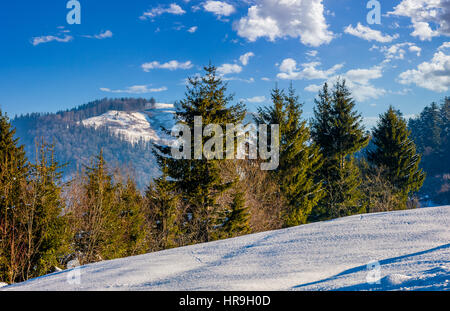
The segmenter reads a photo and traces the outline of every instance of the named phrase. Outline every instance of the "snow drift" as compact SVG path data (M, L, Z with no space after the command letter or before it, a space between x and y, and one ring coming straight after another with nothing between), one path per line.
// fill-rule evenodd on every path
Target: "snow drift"
M261 233L225 240L174 249L116 260L100 262L52 274L3 288L3 290L450 290L450 206L381 213L359 215L280 230ZM77 273L80 278L72 278Z

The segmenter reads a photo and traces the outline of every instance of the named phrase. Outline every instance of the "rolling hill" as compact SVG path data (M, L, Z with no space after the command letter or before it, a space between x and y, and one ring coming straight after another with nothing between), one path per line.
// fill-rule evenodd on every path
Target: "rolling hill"
M235 238L162 251L138 256L96 263L52 274L3 288L5 290L170 290L450 290L450 206L443 206L401 211L358 215L279 230L260 233ZM79 277L74 277L79 271Z

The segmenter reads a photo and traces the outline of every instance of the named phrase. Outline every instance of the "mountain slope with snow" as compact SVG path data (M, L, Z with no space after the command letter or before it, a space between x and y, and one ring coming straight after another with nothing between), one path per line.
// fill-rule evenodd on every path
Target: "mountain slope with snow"
M207 243L115 260L100 262L56 273L4 288L8 290L450 290L450 206L444 206L402 211L357 215L339 219ZM79 278L71 278L79 272Z
M140 141L160 143L165 135L161 134L161 125L169 129L174 125L174 120L173 116L174 112L174 104L155 103L143 111L121 111L111 110L98 116L93 117L80 121L85 126L97 128L100 127L106 127L114 134L132 143L136 143Z

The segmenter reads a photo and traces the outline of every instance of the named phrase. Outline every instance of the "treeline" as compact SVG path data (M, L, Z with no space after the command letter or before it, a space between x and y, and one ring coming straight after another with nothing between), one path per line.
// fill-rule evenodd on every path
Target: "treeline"
M428 177L421 192L423 196L427 196L437 204L450 204L450 98L446 97L440 104L434 103L424 108L420 115L409 120L409 127L411 131L411 138L415 141L418 150L422 155L421 167L427 172Z
M59 121L63 121L67 123L80 121L103 114L111 110L124 111L142 111L150 104L155 104L156 102L154 98L147 99L141 98L118 98L114 99L105 98L87 103L74 108L63 111L59 111L55 113L31 113L23 114L15 117L15 121L19 124L25 122L29 124L28 127L35 122L45 123Z
M360 213L385 211L415 207L414 194L422 186L425 176L419 166L421 159L412 140L405 121L399 112L392 107L381 116L377 126L371 135L363 129L361 117L355 109L355 103L344 81L338 81L331 89L325 83L316 100L313 120L308 122L302 118L302 104L292 85L288 90L272 89L272 105L260 109L254 120L256 124L280 124L280 152L278 169L271 171L260 170L260 160L225 160L225 155L212 160L172 158L170 146L157 145L153 152L162 175L150 183L142 195L132 177L106 162L102 152L76 176L67 182L62 182L60 172L62 168L55 160L52 147L43 143L39 145L35 164L26 160L24 150L14 138L14 132L5 116L0 116L0 163L1 167L0 186L0 281L11 283L21 281L50 272L56 267L64 268L69 260L76 259L83 264L264 231ZM193 129L195 116L201 116L204 124L235 124L244 120L245 110L243 104L232 104L233 97L227 93L227 86L216 73L215 67L209 66L202 77L189 79L185 98L177 104L175 119ZM213 137L212 133L202 138L203 144ZM195 150L193 136L190 150ZM371 138L371 148L366 148Z

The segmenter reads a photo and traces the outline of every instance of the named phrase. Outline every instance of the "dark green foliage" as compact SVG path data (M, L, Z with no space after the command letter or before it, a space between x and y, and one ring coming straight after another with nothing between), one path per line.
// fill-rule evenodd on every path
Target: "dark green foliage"
M139 142L132 144L112 133L105 127L94 128L82 126L79 121L102 114L112 109L120 111L143 111L149 102L154 103L153 99L148 100L140 98L136 99L128 98L120 99L105 99L96 101L71 110L54 114L29 114L17 117L11 121L17 129L17 136L25 147L26 154L31 158L35 158L35 142L42 139L54 144L54 153L59 162L67 164L64 173L64 179L68 179L81 170L84 166L89 165L91 159L102 151L105 159L110 165L120 167L132 172L136 180L139 189L144 190L150 180L160 174L154 157L152 153L152 144L148 142Z
M376 167L369 164L365 157L358 159L358 163L361 173L362 183L360 187L363 194L363 205L365 206L367 214L368 213L391 211L400 209L402 205L402 198L399 192L393 184L386 177L386 169L381 167Z
M148 250L148 231L145 225L145 215L141 196L134 183L129 178L125 185L119 182L113 183L113 175L109 173L102 153L101 152L86 170L81 182L81 193L76 197L78 201L74 202L70 211L75 230L74 237L76 254L81 263L87 263L133 255L142 253Z
M7 118L0 112L0 281L5 281L11 283L22 281L48 273L56 266L60 264L60 259L68 250L68 236L66 219L62 214L64 206L61 197L61 175L59 171L60 167L54 159L53 148L42 142L36 149L36 161L33 165L28 163L22 146L17 147L17 139L14 139L14 132L11 128Z
M360 115L355 110L355 103L351 97L351 93L346 86L344 81L338 81L330 94L326 83L319 93L319 99L315 101L316 105L314 109L315 117L312 121L312 138L319 147L324 158L324 162L317 179L321 180L326 194L313 211L309 219L313 221L345 216L365 211L361 203L362 194L359 188L361 182L359 169L354 160L355 153L367 146L369 139L361 124L362 120Z
M190 227L186 233L192 236L191 241L202 242L211 240L218 225L219 206L216 199L233 185L230 181L225 183L222 179L219 164L219 159L209 160L203 159L175 159L170 157L170 148L165 146L158 146L157 158L160 166L167 165L168 169L168 175L175 184L175 188L181 195L182 201L188 208L187 212L190 217L189 221ZM227 87L216 73L216 68L210 65L204 68L206 74L200 78L189 78L185 98L180 101L175 115L177 122L187 125L194 134L194 117L201 116L204 126L208 124L217 124L222 125L239 123L244 117L245 113L241 104L229 105L233 97L226 94ZM202 137L203 145L211 137ZM194 135L192 135L192 150L194 150ZM222 158L226 157L224 153Z
M75 233L75 249L79 259L82 264L93 262L101 260L115 258L117 244L120 234L118 228L118 216L119 211L114 204L114 186L112 182L112 177L108 173L105 166L106 164L101 152L87 169L83 184L85 195L77 199L85 199L79 202L78 209L71 211L80 222Z
M277 180L287 200L288 204L283 216L285 226L293 226L305 223L312 209L323 196L321 183L315 180L314 177L322 164L322 157L317 146L310 143L310 133L306 121L301 121L302 106L299 102L299 98L291 85L286 96L283 90L276 88L272 90L272 98L273 106L258 109L259 115L255 118L256 124L279 124L280 128L280 162L278 168L272 172L273 177Z
M450 163L450 97L446 97L441 107L440 112L442 120L441 127L442 125L440 144L441 142L441 148L440 148L442 156L443 163Z
M70 235L67 224L68 218L63 214L64 208L64 203L62 197L61 166L55 161L53 147L43 142L39 145L37 145L38 153L35 164L30 164L30 176L27 184L22 187L23 204L18 212L18 218L20 225L16 224L25 234L25 254L26 264L22 273L21 280L26 280L30 278L37 277L53 271L54 267L61 266L63 257L68 253Z
M416 148L414 142L409 138L410 134L407 128L406 122L402 117L399 111L397 111L391 106L386 113L381 115L377 126L373 131L373 139L374 149L367 152L368 159L369 163L377 167L382 168L386 179L395 187L402 199L399 209L406 208L406 204L408 196L419 190L424 183L425 175L419 167L421 157L416 152Z
M143 199L134 181L129 176L125 183L118 183L116 186L117 195L116 199L119 206L119 213L120 227L122 234L120 241L123 245L123 247L119 255L121 256L130 256L142 254L148 251L149 237L149 229L147 226Z
M249 208L245 206L245 200L243 192L237 192L234 196L233 201L231 205L231 209L226 212L226 220L225 220L221 231L222 233L222 238L229 238L249 233L250 229L249 220L250 216L249 212Z
M21 193L21 187L26 181L28 173L27 162L23 146L18 146L18 141L14 138L15 130L11 128L8 118L0 111L0 281L13 282L20 277L21 269L21 264L24 260L23 255L20 251L20 239L21 233L17 225L17 211L16 207L23 205Z
M436 203L441 204L450 204L450 180L449 176L450 170L450 98L446 97L440 105L433 103L425 108L418 117L409 120L408 126L411 131L411 137L417 147L417 151L422 154L422 160L420 166L427 174L427 178L424 183L424 185L420 192L423 197L427 197Z
M417 145L419 146L421 153L433 154L431 153L439 154L442 139L441 135L443 128L443 122L439 107L436 103L433 103L429 106L424 108L423 112L420 114L419 118L410 120L410 126L412 129L412 134Z
M175 185L167 180L167 166L162 166L163 175L154 181L148 188L145 195L146 199L149 217L149 224L153 241L152 250L158 250L171 248L182 245L180 241L182 233L180 224L182 214L180 208L180 199L174 188Z

